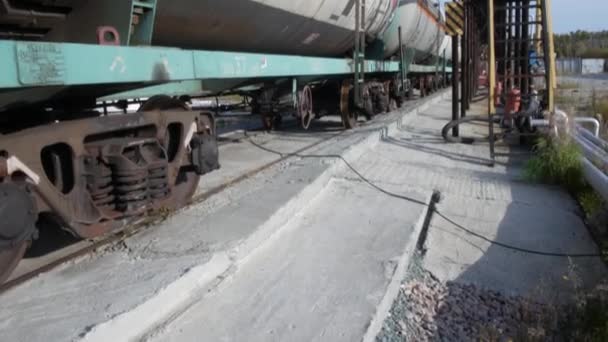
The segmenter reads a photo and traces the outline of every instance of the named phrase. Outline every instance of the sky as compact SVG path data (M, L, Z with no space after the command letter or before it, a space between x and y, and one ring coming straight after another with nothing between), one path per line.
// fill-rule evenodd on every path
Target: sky
M553 24L554 33L565 33L578 30L578 29L591 31L608 30L608 0L552 0Z
M578 30L578 29L591 31L608 30L608 0L552 0L553 24L554 33L565 33ZM439 0L443 5L447 0Z

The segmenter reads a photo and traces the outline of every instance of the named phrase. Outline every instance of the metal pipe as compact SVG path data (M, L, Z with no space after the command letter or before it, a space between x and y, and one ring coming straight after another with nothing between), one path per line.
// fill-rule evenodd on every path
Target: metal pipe
M551 124L550 120L546 119L531 119L530 122L530 128L541 127L548 127L550 128L552 133L555 138L558 138L559 136L558 126L556 125L551 125Z
M548 127L551 125L550 120L546 119L531 119L530 122L530 126L533 127Z
M586 158L582 158L582 164L584 176L587 181L593 188L604 200L604 201L608 202L608 177L603 171L598 168Z
M600 148L599 148L581 136L577 135L572 135L572 137L582 150L583 154L587 159L592 160L597 164L603 168L601 169L607 169L608 163L608 154Z
M585 123L592 124L593 128L593 133L595 137L599 137L600 125L599 121L597 119L589 117L576 117L578 118L574 118L575 123Z
M602 148L603 149L607 152L608 152L608 142L607 142L600 138L596 136L591 132L585 128L581 126L577 126L577 132L585 138L596 145L597 146Z

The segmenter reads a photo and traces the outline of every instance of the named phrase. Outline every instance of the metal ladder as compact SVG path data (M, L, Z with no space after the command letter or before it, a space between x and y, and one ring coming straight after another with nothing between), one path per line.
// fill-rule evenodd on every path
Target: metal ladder
M521 0L519 1L507 1L501 6L496 7L496 44L498 71L498 80L503 82L504 89L519 88L523 96L529 96L534 86L535 80L544 79L546 89L549 93L553 93L553 70L552 55L553 45L547 25L549 24L549 18L545 0ZM539 60L543 60L544 67L535 68L534 63ZM533 47L536 56L529 55Z
M527 98L531 96L533 90L542 86L546 89L545 102L550 113L554 113L555 69L554 52L550 12L550 2L546 0L517 0L495 1L495 23L493 29L495 39L494 43L495 59L497 70L497 81L501 82L507 94L513 87L520 90L522 98ZM490 110L490 153L493 161L495 157L495 136L493 130L493 114ZM495 101L491 97L490 101Z

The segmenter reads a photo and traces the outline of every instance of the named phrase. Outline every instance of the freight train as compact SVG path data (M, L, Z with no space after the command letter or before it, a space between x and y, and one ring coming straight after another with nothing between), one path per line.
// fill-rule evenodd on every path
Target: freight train
M53 220L78 238L98 237L152 211L183 206L192 198L201 176L219 168L214 114L191 109L187 101L193 97L233 93L250 96L253 111L260 112L268 129L280 122L281 112L292 111L306 129L313 118L326 114L340 114L347 129L356 125L358 112L370 117L402 102L414 85L423 93L445 82L450 73L446 66L451 57L450 41L443 31L443 20L436 4L428 0L139 0L0 0L0 111L0 283L6 280L36 236L40 220ZM365 50L354 50L357 32L364 32ZM364 54L362 78L355 79L356 63ZM124 107L124 114L116 115L107 112L108 105ZM360 82L362 103L355 103L354 89ZM133 101L141 104L137 113L126 110Z

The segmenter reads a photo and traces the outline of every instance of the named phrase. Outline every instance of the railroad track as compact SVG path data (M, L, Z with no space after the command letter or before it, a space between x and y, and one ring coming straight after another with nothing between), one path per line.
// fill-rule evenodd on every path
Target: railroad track
M129 222L125 228L93 241L71 252L53 257L47 262L9 280L0 286L0 295L5 292L18 286L42 274L50 271L66 263L96 252L100 250L114 246L128 238L136 235L152 225L160 223L176 212L164 212L148 215L136 222ZM348 132L348 130L340 130L334 133L330 130L317 130L313 129L305 131L300 130L297 122L288 121L283 123L281 133L293 132L322 133L329 133L328 135L299 149L291 152L287 152L275 159L260 166L245 172L232 179L194 196L190 203L178 210L198 204L217 194L274 166L288 159L301 155L305 152ZM245 132L245 139L251 139L258 135L247 135L248 130L235 127L231 133L241 131ZM359 124L359 127L365 127L372 123L378 123L378 119Z
M24 273L0 285L0 294L17 287L22 284L40 275L50 271L68 262L96 252L103 249L112 247L130 237L134 236L143 231L148 227L154 224L160 223L177 211L170 213L165 212L154 214L147 216L135 223L131 223L121 230L113 233L64 255L55 257L42 265ZM186 207L196 205L230 187L235 185L256 175L284 161L318 146L332 139L345 133L345 129L338 132L331 134L301 148L293 152L289 153L244 173L232 179L195 196ZM247 134L247 138L255 137Z

